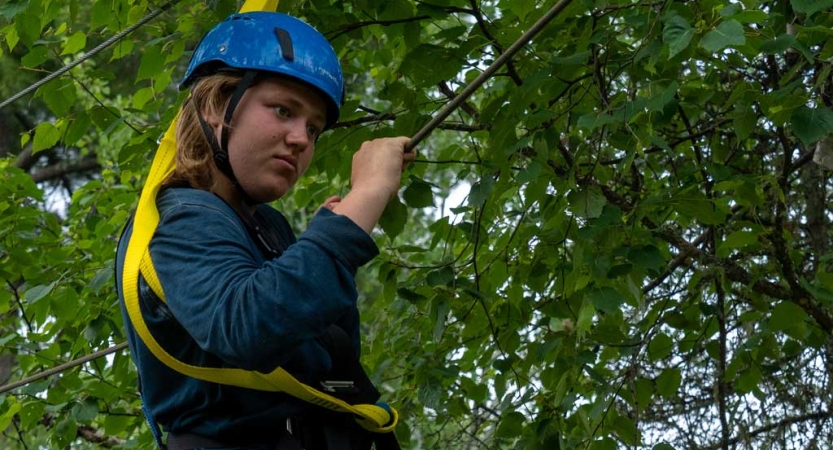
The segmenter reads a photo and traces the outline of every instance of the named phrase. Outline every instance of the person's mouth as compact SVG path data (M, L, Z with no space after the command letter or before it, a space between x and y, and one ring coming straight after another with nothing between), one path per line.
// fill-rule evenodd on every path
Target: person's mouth
M279 155L275 157L275 158L282 162L285 166L293 171L297 171L297 158L291 155Z

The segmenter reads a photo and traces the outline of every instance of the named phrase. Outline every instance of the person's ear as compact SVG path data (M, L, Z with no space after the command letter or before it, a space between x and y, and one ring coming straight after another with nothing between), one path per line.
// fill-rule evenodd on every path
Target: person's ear
M201 113L206 123L216 130L220 129L222 122L222 118L219 113L210 111L205 105L202 109Z

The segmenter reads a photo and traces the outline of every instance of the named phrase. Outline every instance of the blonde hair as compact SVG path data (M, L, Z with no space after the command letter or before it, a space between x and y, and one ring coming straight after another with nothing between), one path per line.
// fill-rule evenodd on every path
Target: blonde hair
M163 182L163 187L184 186L210 191L216 188L218 171L214 161L212 148L207 139L196 114L201 113L205 121L209 117L223 118L230 98L241 79L241 75L234 73L219 73L201 78L195 83L191 90L191 96L183 107L178 120L176 131L177 146L176 153L176 166L173 173Z

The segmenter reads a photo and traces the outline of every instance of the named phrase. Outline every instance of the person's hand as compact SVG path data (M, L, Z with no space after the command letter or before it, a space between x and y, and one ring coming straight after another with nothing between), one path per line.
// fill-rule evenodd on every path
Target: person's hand
M396 193L400 186L401 175L416 158L416 151L405 152L405 147L411 139L406 137L376 139L363 143L360 149L354 154L352 162L351 185L351 190L343 199L335 203L331 211L348 217L368 233L372 231L378 221L388 202Z
M331 196L325 200L325 202L316 209L316 214L323 208L328 210L333 211L335 208L342 200L340 196Z
M351 179L352 190L362 192L375 193L383 193L388 200L398 191L402 174L407 167L416 157L416 151L405 152L405 146L411 139L407 137L397 137L393 138L382 138L364 142L359 150L353 155Z

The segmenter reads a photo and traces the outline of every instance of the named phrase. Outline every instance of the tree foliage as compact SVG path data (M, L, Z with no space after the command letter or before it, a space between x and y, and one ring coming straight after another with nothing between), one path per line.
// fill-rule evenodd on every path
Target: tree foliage
M833 440L833 252L831 244L833 141L833 2L826 0L656 1L576 0L420 145L420 160L404 177L405 187L387 210L376 237L383 254L361 274L365 364L405 420L396 432L409 448L652 449L827 448ZM136 201L156 143L184 96L175 86L200 35L239 6L234 0L164 3L145 0L11 0L0 5L0 100L80 58L89 59L0 111L0 330L0 382L20 379L124 340L112 277L115 242ZM348 190L350 152L374 136L411 135L556 3L551 0L283 0L279 9L304 18L330 37L344 65L349 91L340 124L321 139L310 173L279 206L301 230L319 202L331 194ZM0 440L5 448L67 447L152 448L128 354L122 352L1 395ZM96 46L162 7L167 12L97 54Z

